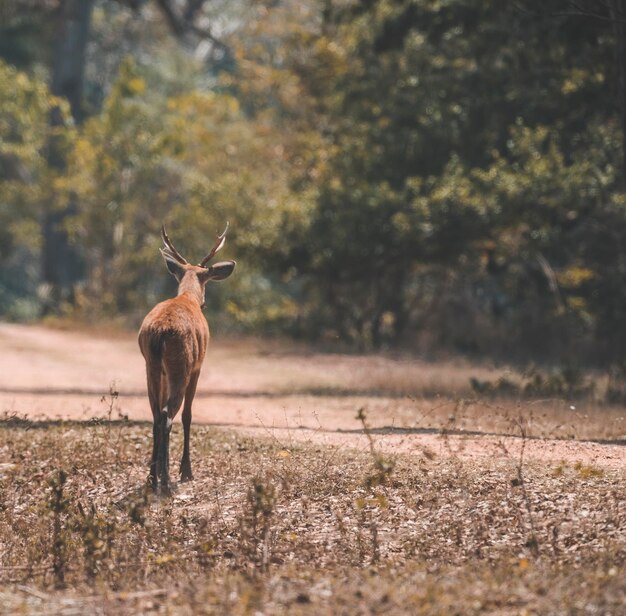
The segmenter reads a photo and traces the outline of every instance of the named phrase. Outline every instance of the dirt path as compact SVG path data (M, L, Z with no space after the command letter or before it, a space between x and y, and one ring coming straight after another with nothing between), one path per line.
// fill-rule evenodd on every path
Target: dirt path
M527 439L524 456L554 465L562 461L623 468L626 461L626 410L622 408L597 408L590 404L573 406L558 400L498 403L473 399L468 384L471 374L485 379L498 373L494 370L457 363L431 364L417 360L370 356L327 355L294 350L265 343L213 341L194 403L194 421L233 428L247 434L271 436L284 447L303 440L324 444L366 448L370 445L356 416L359 409L365 410L377 449L431 456L450 455L477 457L500 455L518 457L523 440L509 435L518 433L517 419L522 418L533 436L575 437L571 440L548 438ZM145 392L144 364L132 334L85 333L0 323L0 413L13 413L35 419L84 419L123 415L135 420L151 420ZM108 393L112 386L120 395L114 401Z

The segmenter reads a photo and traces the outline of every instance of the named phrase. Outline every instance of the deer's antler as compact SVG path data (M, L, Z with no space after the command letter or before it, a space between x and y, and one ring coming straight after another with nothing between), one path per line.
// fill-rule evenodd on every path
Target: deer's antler
M183 265L188 263L177 250L169 238L166 231L164 223L161 229L161 234L165 247L160 250L165 256L169 256L177 261Z
M225 244L225 237L229 227L229 223L227 222L223 233L217 236L217 239L215 244L209 253L199 264L202 267L206 267L206 265Z

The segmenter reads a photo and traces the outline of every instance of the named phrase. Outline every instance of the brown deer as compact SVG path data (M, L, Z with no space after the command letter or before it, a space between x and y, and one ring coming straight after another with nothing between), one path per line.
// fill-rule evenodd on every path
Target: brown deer
M236 265L235 261L220 262L210 266L206 265L223 246L229 223L207 256L197 266L189 264L180 254L169 239L164 225L161 230L164 247L160 249L168 269L178 282L178 296L159 303L146 316L139 331L138 340L141 351L146 363L148 395L153 417L153 446L149 479L154 490L158 491L160 482L161 494L168 494L170 489L169 474L169 437L173 420L179 410L184 398L182 421L184 432L184 445L180 468L182 482L193 479L191 468L189 448L192 405L202 364L209 340L209 328L202 311L205 304L205 286L210 280L218 281L229 277Z

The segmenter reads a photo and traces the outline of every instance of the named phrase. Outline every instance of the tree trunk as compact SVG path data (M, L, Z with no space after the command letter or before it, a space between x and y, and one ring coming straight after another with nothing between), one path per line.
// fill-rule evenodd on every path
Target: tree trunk
M74 121L77 125L83 120L82 98L86 51L94 0L63 0L59 12L52 71L51 91L53 95L68 100ZM72 196L67 204L57 203L57 197L53 190L43 215L42 228L43 241L42 254L42 279L49 286L50 292L44 307L44 313L54 312L60 301L72 301L74 285L79 278L81 270L78 252L71 246L65 227L65 222L77 209L76 199ZM64 126L64 118L58 105L51 109L49 123L52 128L47 147L47 164L56 175L65 172L67 162L63 136L55 133L54 128Z
M621 171L622 187L626 190L626 23L625 4L624 0L612 0L610 7L610 11L615 37L615 56L617 72L618 90L619 111L622 135L622 167Z

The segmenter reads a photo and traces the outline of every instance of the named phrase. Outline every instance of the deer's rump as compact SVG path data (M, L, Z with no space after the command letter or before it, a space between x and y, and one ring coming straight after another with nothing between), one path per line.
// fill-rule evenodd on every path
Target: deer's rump
M176 300L169 300L158 305L146 316L139 332L139 345L148 366L154 369L158 366L168 375L168 380L182 378L200 369L206 350L209 335L207 322L199 309L195 311L186 306L176 298Z

